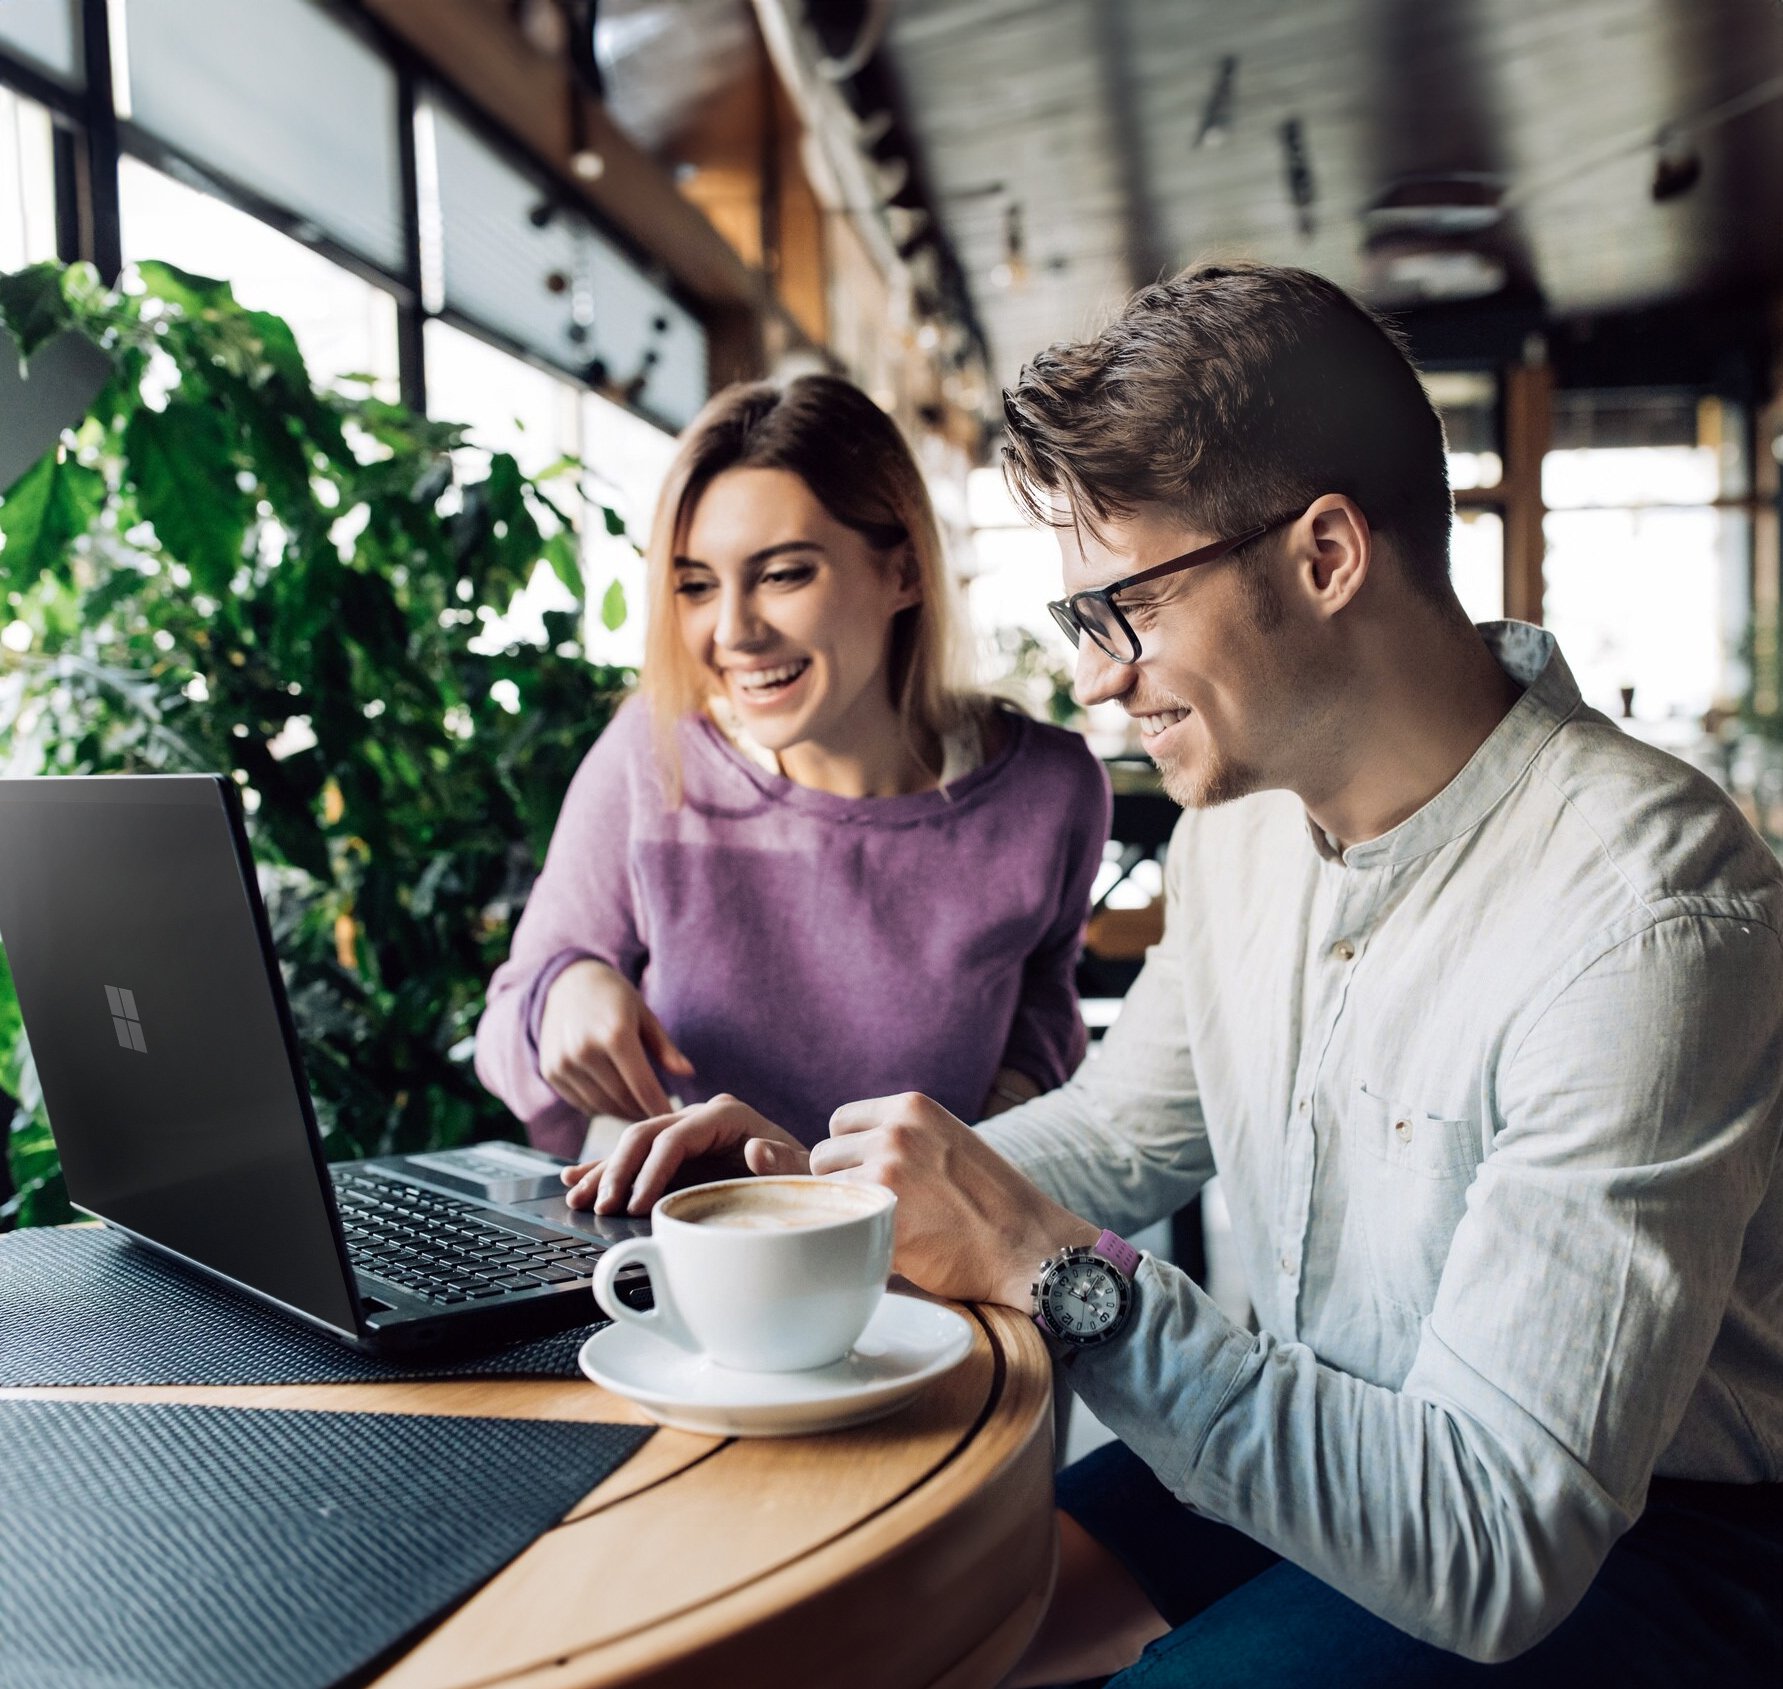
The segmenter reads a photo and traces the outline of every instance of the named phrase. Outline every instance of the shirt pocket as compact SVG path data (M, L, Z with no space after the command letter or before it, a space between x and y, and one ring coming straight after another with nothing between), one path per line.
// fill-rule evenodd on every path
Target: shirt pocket
M1466 1195L1481 1159L1478 1123L1474 1119L1438 1112L1409 1101L1403 1089L1364 1081L1355 1092L1353 1113L1344 1135L1349 1154L1353 1218L1362 1235L1374 1289L1383 1300L1422 1315L1430 1312L1455 1231L1465 1213Z

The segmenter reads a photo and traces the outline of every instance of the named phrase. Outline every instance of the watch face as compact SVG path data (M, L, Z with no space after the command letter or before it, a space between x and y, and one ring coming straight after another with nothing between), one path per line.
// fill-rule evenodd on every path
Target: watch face
M1088 1254L1061 1259L1047 1274L1039 1289L1040 1310L1048 1326L1062 1339L1079 1344L1094 1344L1114 1335L1124 1321L1131 1293L1127 1283L1108 1262Z

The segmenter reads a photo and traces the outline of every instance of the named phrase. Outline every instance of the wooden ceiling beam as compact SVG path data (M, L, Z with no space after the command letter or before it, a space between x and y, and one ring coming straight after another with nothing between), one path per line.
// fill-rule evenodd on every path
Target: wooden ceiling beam
M667 171L619 130L598 100L584 97L587 136L606 166L596 182L579 179L570 168L569 69L563 61L535 50L513 26L506 7L492 0L358 0L362 9L402 41L437 77L554 171L566 195L583 201L648 253L701 308L713 333L714 382L760 373L763 358L760 348L765 320L784 315L769 300L762 279L742 261L697 207L681 194ZM775 338L803 338L789 321L774 323Z

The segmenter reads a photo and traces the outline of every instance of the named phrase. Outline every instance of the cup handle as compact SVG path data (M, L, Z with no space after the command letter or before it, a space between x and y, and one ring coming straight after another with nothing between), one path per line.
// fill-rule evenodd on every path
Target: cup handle
M628 1323L694 1353L704 1352L672 1302L657 1243L651 1238L634 1238L611 1245L599 1258L594 1272L593 1293L600 1309L617 1322ZM614 1289L618 1272L635 1261L644 1265L651 1285L654 1307L647 1311L631 1308Z

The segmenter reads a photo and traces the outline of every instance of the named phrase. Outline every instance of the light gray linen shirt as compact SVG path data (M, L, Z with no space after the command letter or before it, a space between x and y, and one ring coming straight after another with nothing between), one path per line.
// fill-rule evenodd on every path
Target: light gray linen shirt
M980 1134L1073 1212L1119 1232L1168 1213L1219 1171L1261 1330L1240 1329L1182 1272L1148 1257L1138 1271L1135 1321L1118 1341L1070 1362L1070 1384L1186 1504L1240 1528L1411 1634L1482 1660L1520 1653L1567 1614L1641 1508L1652 1473L1738 1483L1783 1479L1783 921L1783 874L1761 841L1709 781L1588 709L1550 635L1505 622L1481 630L1525 693L1451 785L1391 832L1336 855L1291 794L1267 793L1181 819L1168 854L1166 929L1097 1056L1064 1088L981 1126Z

